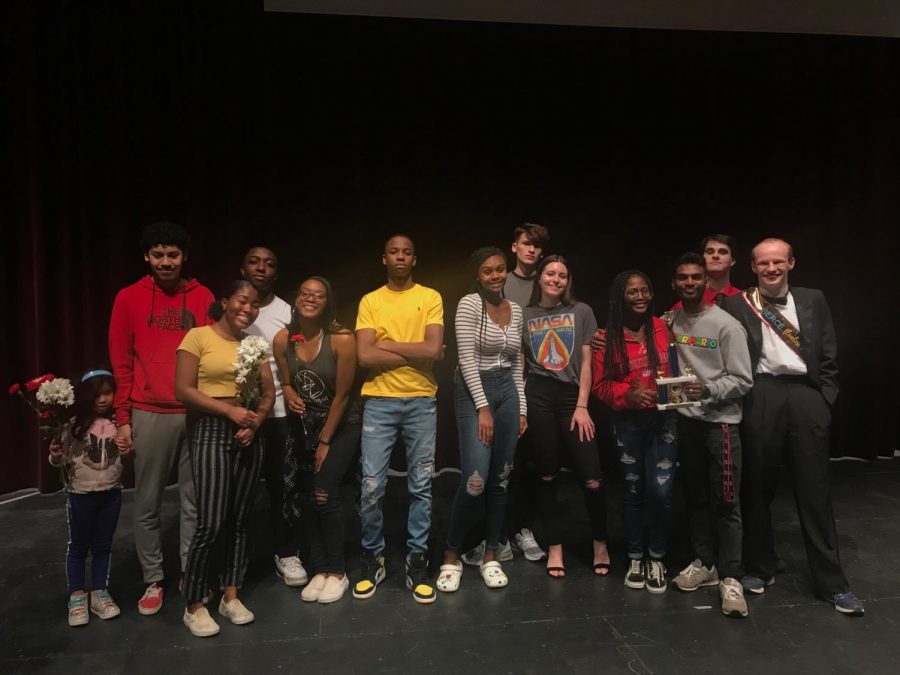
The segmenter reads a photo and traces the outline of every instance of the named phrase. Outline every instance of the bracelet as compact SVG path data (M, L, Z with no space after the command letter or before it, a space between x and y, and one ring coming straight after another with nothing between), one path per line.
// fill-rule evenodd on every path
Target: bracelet
M330 446L330 440L325 440L320 438L318 442L319 444L323 444L327 446Z
M587 409L589 407L586 405L576 405L576 409L579 408Z

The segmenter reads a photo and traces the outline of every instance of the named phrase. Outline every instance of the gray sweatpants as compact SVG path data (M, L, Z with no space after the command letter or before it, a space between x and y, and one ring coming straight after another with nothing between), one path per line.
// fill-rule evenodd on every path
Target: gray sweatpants
M143 571L144 582L148 584L164 579L160 519L160 513L164 490L173 467L177 461L180 502L180 542L181 572L185 569L187 554L196 526L197 514L195 492L186 435L185 414L164 414L132 409L132 429L134 449L135 482L134 505L134 536L137 555Z

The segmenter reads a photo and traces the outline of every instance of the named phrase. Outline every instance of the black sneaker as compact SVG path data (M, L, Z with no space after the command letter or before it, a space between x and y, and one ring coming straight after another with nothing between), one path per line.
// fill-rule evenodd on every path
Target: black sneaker
M382 556L375 557L371 552L364 551L361 558L360 580L355 583L352 593L353 597L357 599L366 599L372 597L375 593L378 585L386 576L384 557Z
M645 569L644 573L646 581L646 590L651 593L658 594L665 593L667 586L665 565L659 560L651 559L645 562Z
M835 607L837 611L850 616L860 616L864 615L864 606L851 591L846 592L832 595L830 600Z
M645 579L644 566L642 561L637 559L632 559L624 582L626 587L634 589L643 589L645 586Z
M436 597L436 592L433 586L428 572L426 554L419 552L410 553L409 560L406 567L406 582L407 588L413 591L415 601L422 604L429 604L435 601Z
M748 592L754 594L763 594L768 586L774 585L774 576L767 579L752 575L745 575L740 580L742 586L745 592Z

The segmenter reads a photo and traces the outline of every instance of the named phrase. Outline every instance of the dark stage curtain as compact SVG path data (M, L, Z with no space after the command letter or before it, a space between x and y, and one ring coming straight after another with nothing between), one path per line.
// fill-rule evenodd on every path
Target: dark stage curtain
M748 285L747 249L763 236L785 236L798 252L794 284L823 288L831 304L839 337L842 392L834 420L834 454L870 458L897 448L898 367L893 356L897 291L894 229L900 215L900 48L895 40L868 38L582 28L269 14L253 3L219 3L202 12L188 3L66 3L17 4L4 23L4 251L8 320L0 373L5 383L48 371L70 376L106 359L106 327L114 293L146 270L136 242L141 226L164 218L185 224L195 236L187 271L214 289L236 275L241 253L250 243L266 243L281 255L280 293L286 297L306 274L323 273L335 283L342 319L352 324L359 296L383 282L380 245L394 230L408 231L418 242L417 279L443 292L448 320L469 283L465 257L486 243L507 246L514 226L526 219L550 225L553 249L571 259L576 293L604 320L608 282L621 268L642 267L657 281L659 305L669 306L670 262L707 232L728 231L742 242L736 282ZM0 492L31 486L54 490L56 481L29 416L4 399L0 420L6 430ZM439 464L454 464L457 455L451 391L455 352L448 321L448 359L439 365Z

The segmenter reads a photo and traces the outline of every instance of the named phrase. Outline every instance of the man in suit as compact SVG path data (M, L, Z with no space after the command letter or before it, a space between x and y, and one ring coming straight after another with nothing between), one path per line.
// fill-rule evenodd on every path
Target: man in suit
M788 286L789 273L795 266L792 247L781 239L766 239L755 246L751 254L751 268L758 280L758 286L726 299L725 308L746 328L755 384L745 400L741 435L744 447L742 503L746 576L742 580L745 591L759 595L774 581L775 559L770 507L775 494L782 459L791 475L801 527L815 591L847 615L863 615L863 604L851 593L841 566L829 488L829 432L832 406L838 395L835 334L829 307L821 290Z

